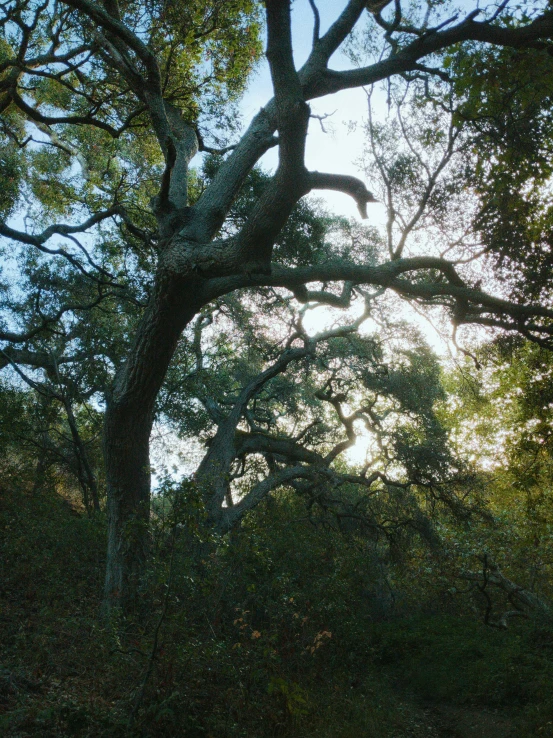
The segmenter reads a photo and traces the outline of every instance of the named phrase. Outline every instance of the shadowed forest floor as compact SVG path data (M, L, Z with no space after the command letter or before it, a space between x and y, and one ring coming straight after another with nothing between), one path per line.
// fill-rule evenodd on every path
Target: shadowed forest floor
M301 559L287 560L276 539L260 541L252 531L247 541L258 540L254 552L238 548L206 565L197 581L188 570L176 582L168 613L161 627L159 648L152 657L153 632L159 620L167 576L163 549L150 578L149 610L140 623L104 622L98 617L104 561L104 522L101 516L91 520L61 497L3 490L0 500L0 734L14 738L164 736L191 738L521 738L553 736L553 632L548 624L523 623L505 632L484 627L476 615L411 611L376 619L367 616L350 571L332 579L326 558L318 556L314 541L311 554L326 567L318 581L315 563L305 562L310 579L302 580ZM278 509L271 510L277 532ZM335 554L332 567L344 564ZM154 661L151 676L146 678L150 661Z
M414 719L413 725L401 733L398 733L396 738L411 736L415 738L516 738L515 729L511 718L497 710L474 709L442 704L429 707L421 711L420 716Z

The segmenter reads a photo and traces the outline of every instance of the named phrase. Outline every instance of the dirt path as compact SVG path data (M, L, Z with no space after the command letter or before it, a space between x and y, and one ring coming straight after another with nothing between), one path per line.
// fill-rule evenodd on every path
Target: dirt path
M409 728L405 729L393 738L516 738L512 722L505 714L488 709L468 708L444 704L427 706L415 715Z
M512 721L505 715L496 711L483 709L465 708L448 705L437 705L426 709L425 711L434 723L440 738L514 738Z

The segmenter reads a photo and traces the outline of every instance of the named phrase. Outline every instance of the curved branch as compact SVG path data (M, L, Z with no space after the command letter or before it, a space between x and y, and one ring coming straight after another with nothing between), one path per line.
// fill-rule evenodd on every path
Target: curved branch
M279 471L269 476L254 486L249 493L233 506L222 509L217 528L219 533L226 533L248 512L261 502L271 491L285 484L298 479L309 479L314 477L317 473L315 469L306 466L296 465Z
M83 116L48 116L29 105L13 88L8 94L9 97L21 111L25 113L32 121L49 125L60 124L91 125L106 131L114 138L118 138L122 131L115 128L109 124L96 118L91 115Z
M367 203L377 202L376 198L372 194L361 180L353 176L319 172L315 171L309 173L309 184L311 189L322 189L340 191L351 196L356 202L360 214L363 219L368 218L367 207Z
M478 22L473 19L478 11L473 12L455 26L439 31L431 29L418 38L381 61L366 67L342 71L326 70L315 78L304 77L306 100L334 93L341 90L370 85L394 75L416 70L419 60L453 45L466 41L476 41L515 48L526 47L541 47L544 39L553 39L553 12L548 10L526 26L504 27L493 25L488 21Z
M94 262L86 250L79 242L72 238L72 234L84 232L93 226L122 212L120 206L114 206L108 210L95 214L83 223L78 225L54 224L45 229L42 233L35 235L11 228L4 222L0 220L0 235L22 243L34 246L44 253L51 255L57 255L62 256L86 276L100 283L112 286L119 286L113 280L113 276L106 270ZM54 235L60 235L72 240L84 254L87 261L94 269L109 279L100 280L89 273L75 257L64 249L51 249L43 245Z
M130 30L122 21L102 8L99 4L90 0L63 0L64 4L81 11L98 25L124 42L138 57L144 65L147 71L151 82L158 82L161 93L161 78L156 58L147 45L142 42L137 35Z
M290 460L322 466L324 465L325 460L321 455L302 446L293 439L284 437L277 437L267 434L259 432L251 433L246 433L239 431L236 435L236 453L238 457L248 454L268 453L283 457Z
M0 331L0 340L6 341L10 343L23 343L31 339L49 327L52 323L56 323L65 313L72 311L83 311L91 309L95 307L103 301L108 295L104 293L100 293L98 297L90 303L84 304L73 304L63 305L54 315L43 317L42 322L37 326L29 330L22 333L16 333L12 331Z
M445 300L446 306L453 307L456 303L467 304L472 309L479 306L483 313L499 316L508 316L518 324L509 329L523 329L526 321L541 318L553 321L553 310L539 305L522 305L492 296L478 289L469 287L456 272L454 263L441 258L420 256L393 260L377 266L361 265L349 262L326 263L308 267L289 268L274 265L270 274L248 274L212 279L206 284L206 292L213 299L241 287L254 286L280 286L295 292L311 282L334 282L349 281L355 285L368 284L392 290L406 298L438 303ZM417 281L404 278L409 272L423 272L433 270L441 273L443 281L433 280ZM553 322L532 324L532 330L553 337Z

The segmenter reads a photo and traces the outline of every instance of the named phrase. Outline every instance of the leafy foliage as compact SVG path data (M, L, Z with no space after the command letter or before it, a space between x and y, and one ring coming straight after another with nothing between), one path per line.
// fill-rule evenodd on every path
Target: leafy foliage
M58 497L3 489L0 520L12 535L2 540L2 670L0 674L1 724L6 735L209 735L232 736L298 735L425 735L430 718L403 693L404 684L420 698L465 707L497 709L516 721L517 735L548 734L551 674L551 633L547 622L501 631L489 629L475 619L462 596L447 594L448 584L410 580L411 564L383 560L377 542L333 532L307 522L299 500L283 494L255 510L232 541L212 543L196 526L201 517L192 487L166 484L157 504L154 559L149 574L147 617L140 624L98 623L98 579L103 576L104 532L100 519L90 520ZM130 727L129 723L151 658L154 632L161 618L160 638L149 679ZM191 541L200 555L195 560L190 557Z
M551 265L551 206L548 184L551 174L551 151L553 130L548 112L551 104L551 71L553 60L547 49L483 50L479 48L472 51L464 49L450 59L456 73L455 90L459 100L455 116L472 131L473 152L475 163L470 179L481 201L481 208L475 223L495 264L519 295L537 299L544 297Z

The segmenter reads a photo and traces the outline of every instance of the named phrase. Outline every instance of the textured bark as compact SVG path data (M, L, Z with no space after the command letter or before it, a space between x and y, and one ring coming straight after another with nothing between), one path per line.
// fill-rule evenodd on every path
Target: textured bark
M228 493L228 481L231 465L237 454L237 426L249 402L262 387L272 378L285 371L290 363L308 355L310 351L308 347L285 351L281 357L271 366L252 380L241 392L236 403L226 418L222 421L206 455L201 463L196 476L205 500L209 523L216 529L221 528L225 513L221 506Z
M155 401L183 329L199 308L193 299L197 286L193 282L183 283L162 273L159 277L153 296L137 329L135 340L126 363L118 373L113 390L108 400L105 418L104 449L107 482L108 546L105 586L105 602L108 609L119 605L125 612L137 606L140 580L143 574L149 548L150 474L149 441L153 422Z
M150 502L149 438L151 429L151 419L146 413L115 405L109 405L106 413L104 442L107 485L108 541L105 587L105 603L108 608L119 606L126 611L135 607L140 579L143 573L147 557L149 540L148 531Z

